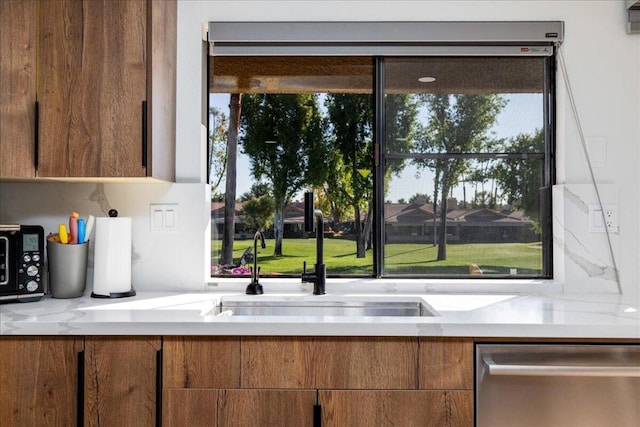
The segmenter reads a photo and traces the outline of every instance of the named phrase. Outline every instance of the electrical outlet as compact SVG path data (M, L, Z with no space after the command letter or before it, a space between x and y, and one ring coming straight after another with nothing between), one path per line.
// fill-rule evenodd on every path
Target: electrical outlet
M601 206L597 204L589 205L589 232L600 233L604 233L607 231L611 233L618 233L618 218L617 205L613 204L604 204Z

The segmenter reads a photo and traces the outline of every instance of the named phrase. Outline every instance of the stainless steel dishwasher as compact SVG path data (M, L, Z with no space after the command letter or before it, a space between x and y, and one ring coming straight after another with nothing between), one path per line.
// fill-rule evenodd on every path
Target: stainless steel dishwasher
M476 427L528 426L561 427L627 427L640 427L640 345L602 345L598 344L578 345L500 344L477 344L476 349Z

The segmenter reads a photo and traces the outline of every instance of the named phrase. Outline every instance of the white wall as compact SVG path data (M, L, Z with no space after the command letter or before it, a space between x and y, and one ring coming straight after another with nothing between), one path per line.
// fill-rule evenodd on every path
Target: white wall
M206 1L181 0L178 5L178 154L178 176L188 179L205 179L189 173L194 170L190 165L202 163L203 143L199 139L201 106L192 101L203 97L198 79L203 65L201 55L202 24L210 20L229 21L371 21L558 20L565 21L565 39L562 50L583 131L588 142L606 152L606 164L594 168L596 182L603 184L603 198L619 200L620 233L614 237L614 251L624 294L640 295L638 243L640 239L638 223L640 194L637 189L640 178L638 171L640 136L640 96L640 36L625 34L626 13L623 0L583 1L288 1ZM582 185L592 183L568 99L563 78L558 75L558 184ZM589 274L574 273L580 269L571 267L575 254L561 254L557 262L566 292L581 292L583 280L590 280ZM587 245L598 245L593 251L587 246L580 249L588 252L602 252L605 236L589 236ZM584 223L586 216L561 218L562 223ZM574 216L573 209L562 209L563 214ZM567 227L562 233L569 235L573 231ZM596 203L595 198L580 203ZM558 238L563 249L565 239ZM611 285L602 291L612 291Z

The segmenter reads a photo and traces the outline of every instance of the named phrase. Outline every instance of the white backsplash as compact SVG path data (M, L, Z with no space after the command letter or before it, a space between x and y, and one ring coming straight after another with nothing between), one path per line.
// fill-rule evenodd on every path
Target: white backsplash
M77 211L83 216L106 216L109 209L117 209L120 216L132 217L132 283L136 290L157 291L177 290L202 291L210 268L208 250L210 243L208 190L205 184L176 184L144 183L137 184L55 183L0 183L0 223L40 224L45 228L45 234L56 231L59 222L66 222L71 211ZM593 184L566 184L555 186L553 191L554 277L565 293L599 292L618 293L618 285L609 245L605 233L589 233L588 228L588 206L597 202ZM175 232L151 232L150 204L175 204L177 228ZM618 204L617 188L613 185L605 185L600 188L603 203ZM610 234L614 258L619 259L619 234ZM93 244L90 249L88 289L92 288Z
M564 184L554 186L552 195L553 199L554 273L554 279L563 284L563 291L577 293L596 292L619 293L618 285L620 270L619 232L609 233L610 245L606 233L589 232L589 205L599 204L593 184ZM618 204L617 186L613 185L598 185L602 204Z
M117 209L120 216L132 218L132 284L135 290L157 291L172 290L203 290L208 263L205 257L206 245L208 241L208 226L209 210L207 184L131 183L69 183L39 182L35 183L0 183L0 224L11 223L43 225L46 235L50 232L56 232L59 223L67 223L70 212L76 211L83 217L90 215L105 217L110 209ZM158 203L176 204L176 230L169 232L151 232L150 217L150 204ZM88 289L91 289L91 280L93 269L93 243L90 244Z

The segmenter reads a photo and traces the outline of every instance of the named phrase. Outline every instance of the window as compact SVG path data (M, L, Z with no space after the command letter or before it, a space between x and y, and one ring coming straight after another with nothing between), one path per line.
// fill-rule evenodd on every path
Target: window
M240 42L240 53L219 43L224 54L209 57L209 176L212 187L212 275L247 275L254 256L258 257L262 275L299 276L304 262L311 265L315 262L315 235L303 230L303 191L312 190L325 217L325 260L328 276L403 277L551 277L550 188L554 178L553 153L554 57L548 44L527 53L522 46L506 46L510 54L497 53L470 56L467 45L461 52L423 55L346 54L304 55L305 47L292 43L294 54L277 45L282 52L259 55L262 47L248 49ZM255 232L265 233L267 248L253 252Z
M383 220L383 274L452 277L473 275L494 276L546 277L544 260L551 249L543 243L551 239L544 227L549 211L541 212L541 200L548 196L552 178L548 122L546 78L551 75L550 60L544 57L405 57L384 59L384 170L385 182Z

